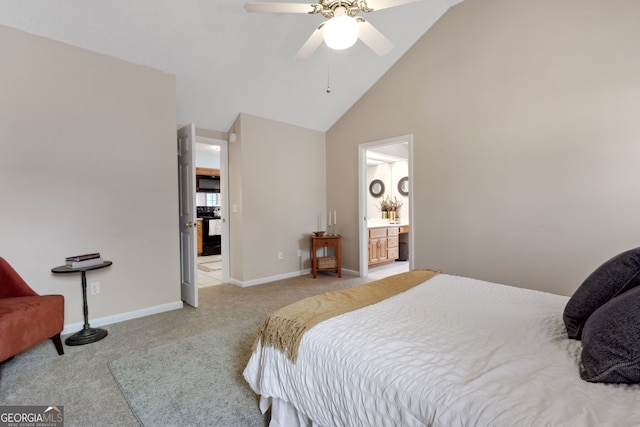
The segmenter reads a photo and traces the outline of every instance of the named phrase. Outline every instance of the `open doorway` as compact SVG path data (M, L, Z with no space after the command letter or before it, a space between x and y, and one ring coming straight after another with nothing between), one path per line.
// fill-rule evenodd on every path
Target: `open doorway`
M196 136L195 141L195 165L197 177L202 177L200 186L197 185L195 199L199 234L198 238L196 264L197 262L197 287L201 288L228 283L229 247L227 216L228 197L227 172L227 141L211 138Z
M381 277L413 269L412 246L412 229L413 205L409 184L412 180L412 165L413 135L405 135L397 137L365 143L359 145L359 213L361 218L359 236L360 258L360 277L367 277L379 273Z

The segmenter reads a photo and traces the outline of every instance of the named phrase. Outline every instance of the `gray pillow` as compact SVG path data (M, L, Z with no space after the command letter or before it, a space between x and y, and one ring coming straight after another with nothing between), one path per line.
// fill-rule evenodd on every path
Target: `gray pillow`
M640 383L640 286L614 298L595 311L586 322L582 335L583 348L581 358L580 374L583 380L592 382L615 383Z
M583 327L589 316L605 303L626 291L640 285L640 248L636 248L617 255L604 263L589 275L569 300L564 310L563 317L568 337L574 339L580 339Z

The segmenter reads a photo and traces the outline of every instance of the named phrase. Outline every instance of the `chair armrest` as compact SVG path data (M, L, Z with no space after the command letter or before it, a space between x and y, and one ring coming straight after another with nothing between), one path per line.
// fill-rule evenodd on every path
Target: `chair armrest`
M38 296L39 294L29 287L19 274L14 270L4 258L0 257L0 298L24 296Z

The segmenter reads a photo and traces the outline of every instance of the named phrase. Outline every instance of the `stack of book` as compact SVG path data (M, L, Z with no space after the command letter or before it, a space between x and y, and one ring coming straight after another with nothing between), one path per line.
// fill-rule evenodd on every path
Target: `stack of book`
M65 259L67 267L74 268L78 268L101 264L103 263L103 259L99 253L91 253L87 254L79 255L68 257Z

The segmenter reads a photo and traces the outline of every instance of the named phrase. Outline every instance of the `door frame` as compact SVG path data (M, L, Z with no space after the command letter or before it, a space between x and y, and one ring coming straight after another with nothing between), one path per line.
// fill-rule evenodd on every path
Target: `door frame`
M229 256L230 250L230 244L229 209L229 190L228 167L228 140L220 140L221 153L220 156L220 162L221 196L222 235L221 240L222 264L223 282L229 283L229 278L230 260Z
M368 241L367 214L367 199L368 191L366 154L367 150L377 147L407 142L408 144L408 175L410 184L408 197L409 201L408 218L409 216L408 250L409 268L414 269L413 247L414 245L413 209L414 205L412 188L413 182L413 134L399 136L365 143L358 144L358 178L359 182L358 186L359 216L359 241L360 255L359 259L360 269L360 277L368 277Z
M222 278L225 283L229 283L229 269L230 265L229 252L230 245L229 230L229 190L228 167L228 141L222 139L206 137L196 135L195 142L218 146L220 147L220 187L221 191L220 196L222 225L221 248L222 258ZM197 263L197 255L196 260Z

